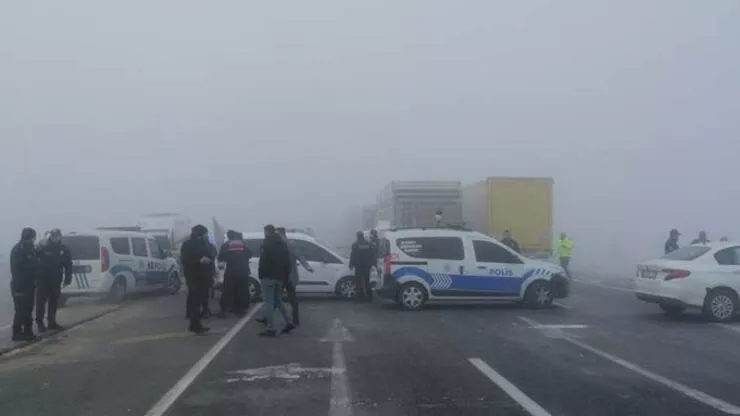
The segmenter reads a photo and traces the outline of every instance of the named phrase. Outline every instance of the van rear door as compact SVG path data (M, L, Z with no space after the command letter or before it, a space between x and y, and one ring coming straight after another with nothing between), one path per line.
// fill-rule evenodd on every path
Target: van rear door
M63 237L63 242L69 250L73 262L72 279L71 284L62 290L65 293L82 293L98 291L103 280L101 270L102 265L100 240L97 235L70 235Z

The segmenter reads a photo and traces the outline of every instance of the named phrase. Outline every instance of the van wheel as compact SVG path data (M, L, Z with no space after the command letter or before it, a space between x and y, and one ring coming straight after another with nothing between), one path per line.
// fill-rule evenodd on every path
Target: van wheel
M175 271L170 274L168 281L168 286L167 290L170 295L174 295L178 293L182 286L182 281L178 273Z
M428 298L425 288L420 284L413 282L402 284L397 296L397 302L406 310L420 310Z
M716 289L707 294L703 308L703 314L709 319L716 322L726 322L733 319L738 308L738 297L736 293L729 289Z
M527 288L524 299L524 304L529 307L535 309L540 309L550 307L553 302L553 295L549 283L542 281L536 281Z
M248 280L248 288L251 301L259 300L262 296L260 282L255 279L251 277Z
M346 300L351 300L356 298L358 294L358 289L357 285L356 280L353 276L346 276L339 280L336 286L336 290L337 295Z
M115 280L109 291L108 298L109 302L114 303L119 303L123 302L127 294L127 286L125 277L119 275Z

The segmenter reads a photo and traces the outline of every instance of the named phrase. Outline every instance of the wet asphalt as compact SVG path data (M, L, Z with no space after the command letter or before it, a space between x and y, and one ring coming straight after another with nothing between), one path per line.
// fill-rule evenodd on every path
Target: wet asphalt
M183 296L146 297L129 302L122 309L26 349L0 357L0 415L147 415L210 415L557 415L717 415L740 414L740 323L721 325L706 322L696 313L677 318L667 317L655 306L638 302L630 291L630 276L602 278L580 274L570 297L551 310L531 310L513 304L431 305L419 312L405 312L386 302L355 303L323 298L302 300L302 326L291 334L272 339L258 338L259 324L234 318L208 321L213 333L200 338L186 333ZM168 393L172 394L171 406L156 407ZM202 358L215 348L223 347L209 360ZM199 360L203 371L188 373Z

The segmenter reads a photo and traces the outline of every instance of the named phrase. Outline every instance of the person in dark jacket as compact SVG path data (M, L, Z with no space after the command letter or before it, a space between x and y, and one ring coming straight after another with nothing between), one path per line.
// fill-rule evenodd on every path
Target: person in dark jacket
M46 243L40 246L37 251L40 264L40 274L37 282L36 313L35 319L39 333L45 332L47 328L44 324L44 317L48 305L48 329L57 330L64 329L56 322L56 316L59 298L61 294L62 283L66 286L70 284L72 279L72 259L69 249L62 242L62 232L58 229L52 229Z
M678 240L680 235L679 231L676 229L672 229L669 234L669 238L666 241L664 247L664 251L666 255L673 251L677 250L679 248L678 244Z
M520 247L518 243L512 236L510 230L505 230L501 242L513 250L517 253L521 253Z
M197 225L192 228L190 238L183 243L181 250L181 259L188 289L187 300L187 307L190 323L189 330L197 334L208 332L209 328L204 327L201 322L201 309L204 298L208 299L210 283L213 278L213 264L215 260L211 245L208 240L207 228L201 225Z
M38 276L39 268L38 258L35 246L36 232L31 228L23 228L21 235L21 239L12 249L10 257L11 273L11 293L13 298L15 313L12 328L12 341L31 341L36 339L33 329L32 315L34 304L34 298L35 282Z
M221 246L218 255L218 262L225 263L225 267L222 290L220 301L220 306L221 310L218 316L225 317L226 313L232 312L239 316L243 316L248 308L249 304L249 287L248 280L251 272L250 265L251 252L243 240L241 234L230 229L227 233L228 241Z
M356 235L356 241L353 243L350 256L350 269L354 269L356 281L360 289L360 299L372 300L373 296L372 289L370 285L370 270L376 263L375 252L371 246L366 240L362 231L358 231Z
M313 269L308 263L303 256L299 255L296 251L294 243L289 240L287 236L286 229L283 227L278 227L276 230L278 234L282 237L284 242L287 244L290 256L290 260L291 270L289 278L285 284L285 290L291 306L293 325L300 326L300 320L299 305L297 295L297 285L300 279L298 268L298 263L308 271L312 273Z
M275 310L279 311L286 323L281 333L290 333L295 327L282 301L282 293L286 282L289 278L291 269L289 248L286 243L277 233L273 225L264 226L265 237L261 249L258 272L261 283L264 301L263 309L265 316L259 321L266 324L266 329L259 334L260 336L275 337L276 333L274 321Z
M707 233L704 231L700 231L698 237L699 238L694 239L691 244L693 245L696 244L706 244L710 242L707 237Z

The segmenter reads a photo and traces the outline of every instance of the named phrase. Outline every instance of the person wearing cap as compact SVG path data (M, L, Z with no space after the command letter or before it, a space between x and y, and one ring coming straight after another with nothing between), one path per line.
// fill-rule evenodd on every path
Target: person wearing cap
M37 338L33 332L33 322L32 315L34 304L34 297L35 283L38 273L38 258L35 246L36 232L31 228L23 228L21 235L21 239L12 249L10 257L11 273L11 291L15 312L12 327L12 341L32 341Z
M217 316L221 318L225 317L227 313L232 312L239 316L243 316L247 311L249 304L249 288L248 279L251 272L250 265L251 252L243 240L241 234L232 230L227 231L228 240L220 247L218 255L218 261L226 264L225 265L223 284L220 301L220 312Z
M192 228L190 238L184 242L181 248L181 260L188 290L187 297L187 310L190 322L189 330L197 335L205 333L210 329L203 326L201 320L201 308L204 302L204 298L208 299L209 284L213 276L213 264L215 260L211 245L208 240L207 228L202 225L197 225Z
M367 300L371 301L373 298L373 294L370 282L370 273L371 267L378 261L375 257L376 252L367 240L366 240L362 231L357 231L356 236L356 240L352 245L350 257L350 262L349 266L351 270L354 270L356 282L360 289L359 299Z
M53 229L49 234L46 242L38 246L37 250L40 266L40 271L37 283L36 306L36 314L35 319L39 333L46 332L47 328L53 330L59 330L64 329L56 322L56 316L59 298L61 294L62 283L66 286L71 283L72 275L72 260L69 249L62 242L62 232L58 229ZM48 305L48 326L44 326L44 318Z
M678 239L680 235L681 235L677 229L672 229L669 234L669 238L665 241L664 250L666 255L673 251L677 250L679 248L678 243Z
M290 256L290 261L291 269L289 278L286 282L285 286L285 290L289 303L290 301L293 322L296 326L300 326L300 321L299 304L297 296L297 286L300 279L298 268L298 263L309 272L313 273L313 269L303 256L299 255L295 248L295 244L288 239L286 229L283 227L279 227L275 230L282 238L285 243L287 244Z

